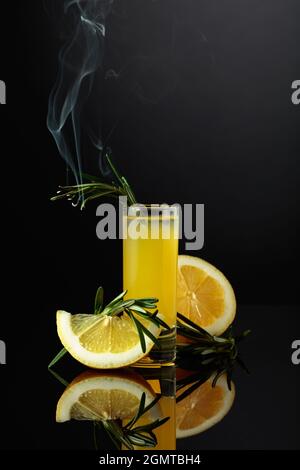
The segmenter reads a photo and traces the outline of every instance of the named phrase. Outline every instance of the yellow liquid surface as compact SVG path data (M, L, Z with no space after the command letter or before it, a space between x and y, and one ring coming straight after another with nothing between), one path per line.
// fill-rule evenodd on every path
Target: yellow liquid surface
M166 323L170 326L175 326L176 322L176 293L177 271L178 241L178 219L174 217L164 217L140 218L142 225L141 230L148 234L147 238L133 238L129 226L132 221L136 222L138 218L130 217L125 217L124 222L128 229L127 239L123 239L123 288L128 291L127 298L155 297L159 299L158 308L160 313L164 314Z

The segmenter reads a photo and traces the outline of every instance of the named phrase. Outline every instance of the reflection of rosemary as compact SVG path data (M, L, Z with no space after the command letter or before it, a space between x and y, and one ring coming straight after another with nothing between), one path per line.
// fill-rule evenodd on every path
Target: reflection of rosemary
M239 356L238 351L238 343L249 334L250 330L245 331L240 335L234 337L231 325L221 337L211 335L205 330L178 312L177 327L177 333L189 339L191 343L177 344L177 365L183 368L195 370L195 373L177 382L177 391L188 385L192 385L178 397L177 401L181 400L206 381L213 375L212 387L214 387L222 374L226 373L228 387L231 391L231 384L232 374L235 363L238 363L244 370L248 372L247 368Z
M140 402L139 407L135 415L124 427L119 420L103 420L94 422L94 439L95 445L98 451L97 429L103 430L107 433L118 450L124 445L127 449L133 450L136 447L143 447L152 448L157 445L157 439L153 431L155 429L161 426L170 419L169 417L159 418L154 421L144 425L138 425L139 419L149 411L159 400L162 396L158 395L148 406L145 406L146 398L145 392L143 393Z
M139 419L143 416L159 402L161 395L157 394L155 399L146 407L146 394L143 392L140 400L139 407L135 415L127 424L123 426L122 421L118 419L112 420L107 420L103 419L94 421L94 443L96 450L99 450L97 435L97 431L103 431L108 434L110 439L118 450L124 445L127 449L133 450L133 446L140 447L146 447L151 448L157 446L157 438L153 432L153 430L161 426L168 421L170 417L159 418L144 425L138 425ZM50 369L51 374L63 385L66 387L70 384L57 373Z
M81 175L89 182L81 184L68 186L61 186L56 196L52 197L51 200L54 201L67 198L68 200L72 201L74 205L77 205L78 201L81 201L80 209L83 209L87 202L100 197L107 196L115 197L122 196L127 196L130 204L134 204L137 202L130 186L125 177L120 175L118 171L112 162L109 153L105 153L105 157L116 181L109 184L96 177L85 174Z
M170 328L162 319L158 317L158 312L156 305L159 299L153 298L131 299L123 299L127 292L128 291L124 291L104 307L103 303L104 293L103 288L99 287L96 294L94 305L94 314L100 317L108 316L112 317L113 316L128 315L134 324L139 335L141 347L143 352L146 352L146 336L155 344L160 348L160 343L156 337L151 333L139 319L138 317L140 317L159 327L169 330ZM64 356L67 351L64 347L54 358L47 367L50 368L60 360ZM154 312L150 312L149 310L154 310Z

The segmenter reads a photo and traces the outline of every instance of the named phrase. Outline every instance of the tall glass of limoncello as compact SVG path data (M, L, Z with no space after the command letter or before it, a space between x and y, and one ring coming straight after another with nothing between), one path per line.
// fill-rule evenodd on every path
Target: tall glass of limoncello
M171 329L162 331L159 338L160 348L155 345L147 356L142 362L151 364L156 363L165 364L174 362L176 353L176 293L179 223L179 211L177 206L159 205L148 205L136 204L128 208L128 213L123 216L123 288L127 291L127 298L137 298L154 297L158 299L158 309L163 319Z

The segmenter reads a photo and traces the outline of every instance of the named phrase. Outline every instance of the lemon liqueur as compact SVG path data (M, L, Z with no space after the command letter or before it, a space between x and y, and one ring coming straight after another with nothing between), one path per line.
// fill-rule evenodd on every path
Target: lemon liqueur
M179 226L178 206L158 205L145 206L141 204L135 204L129 208L123 220L123 286L129 298L156 297L158 301L157 307L161 316L170 329L162 331L160 338L160 348L155 346L146 360L147 362L172 363L175 359L176 327L176 295L177 273Z

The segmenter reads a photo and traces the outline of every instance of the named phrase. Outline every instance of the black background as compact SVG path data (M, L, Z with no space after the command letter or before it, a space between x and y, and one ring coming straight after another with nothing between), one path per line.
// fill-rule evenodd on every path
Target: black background
M300 76L299 31L300 6L298 0L206 0L131 0L115 1L114 12L108 20L104 69L125 66L135 58L143 55L143 62L136 61L123 85L104 84L102 129L104 141L119 115L123 117L109 141L116 161L135 189L141 201L154 202L205 203L205 247L197 255L213 263L225 273L233 284L239 304L298 305L298 244L297 231L299 223L299 126L300 108L291 103L291 83ZM1 215L3 292L0 336L8 345L8 364L2 374L7 384L7 404L11 398L11 390L19 386L18 373L24 383L31 384L26 393L33 394L42 383L44 401L48 400L48 382L41 371L59 347L55 329L55 310L60 307L75 312L92 309L94 292L99 284L104 285L108 298L121 289L121 242L112 240L101 242L96 238L96 204L92 204L82 213L65 202L53 203L48 200L65 180L65 166L46 127L48 97L57 73L57 56L68 29L68 22L62 15L58 0L32 2L4 2L0 14L0 79L7 83L7 105L0 107L0 147L2 167ZM287 365L289 342L299 336L299 317L295 308L291 338L286 335ZM289 323L289 311L282 308L276 319L277 323ZM268 341L276 342L281 332L278 326ZM11 402L5 409L14 416L14 406ZM268 337L269 322L264 321L264 334ZM27 421L33 411L26 409Z
M227 274L236 289L238 300L243 303L298 303L298 277L291 275L299 253L297 240L299 191L298 136L299 108L291 103L291 82L299 77L300 60L297 42L299 35L297 20L300 7L297 1L163 1L139 1L115 2L115 14L110 16L107 27L107 52L104 63L107 70L112 64L116 70L127 65L129 78L120 86L106 83L103 104L103 142L120 114L122 119L109 141L118 165L126 175L142 201L204 203L206 208L205 221L205 247L199 254L216 265ZM48 199L65 180L65 166L46 127L47 100L57 74L58 52L66 37L68 22L59 7L60 2L6 2L1 13L1 79L7 82L7 107L1 107L1 150L3 169L2 211L7 211L9 218L5 225L9 240L13 237L14 253L18 253L18 271L30 263L33 276L32 288L38 293L50 283L57 292L57 303L71 303L75 292L83 291L82 299L84 307L100 281L116 292L121 286L120 265L120 243L108 242L104 246L95 237L95 204L81 214L64 203L51 204ZM138 93L129 91L137 84L150 103L140 99ZM76 298L75 308L81 307ZM128 66L135 59L135 66Z

